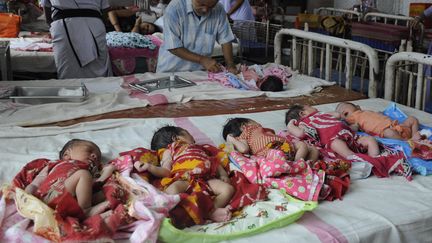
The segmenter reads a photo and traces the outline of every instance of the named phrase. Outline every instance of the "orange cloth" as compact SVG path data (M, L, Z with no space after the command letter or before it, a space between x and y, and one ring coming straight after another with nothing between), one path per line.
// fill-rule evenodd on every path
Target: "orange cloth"
M350 125L354 124L358 124L359 128L365 132L369 134L376 135L382 137L385 129L389 128L396 131L400 134L402 138L407 139L411 138L411 128L401 125L399 125L397 120L393 121L388 117L382 114L377 112L369 111L357 110L350 115L346 118L346 122L350 124Z
M267 145L274 142L279 142L284 143L286 139L282 137L275 135L275 133L272 129L264 128L260 125L245 125L241 134L237 139L246 140L249 147L252 155L257 155L266 156L268 149Z

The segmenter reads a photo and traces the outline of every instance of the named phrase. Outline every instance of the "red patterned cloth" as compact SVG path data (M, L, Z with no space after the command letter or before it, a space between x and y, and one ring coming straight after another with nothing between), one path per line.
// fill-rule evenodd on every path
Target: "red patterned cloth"
M410 156L426 160L432 160L432 141L431 141L424 139L419 141L410 140L408 141L412 149L412 155Z
M241 134L237 139L244 140L246 141L250 149L252 155L265 156L270 148L267 145L271 143L278 142L282 143L287 142L286 139L275 134L275 133L272 129L264 128L261 125L258 124L254 125L245 125ZM292 145L289 147L294 154L294 146Z
M42 183L35 194L40 199L55 210L55 218L60 232L60 236L54 232L48 232L44 229L35 232L53 241L109 241L112 237L117 229L129 219L123 204L125 204L127 199L126 194L117 182L111 178L104 184L102 188L113 212L109 217L103 219L101 215L96 215L86 218L83 211L79 206L76 198L66 191L64 181L75 172L81 169L90 169L88 163L72 160L62 160L52 161L45 159L37 159L27 164L15 177L12 184L16 187L23 189L32 182L43 169L48 165L48 175Z

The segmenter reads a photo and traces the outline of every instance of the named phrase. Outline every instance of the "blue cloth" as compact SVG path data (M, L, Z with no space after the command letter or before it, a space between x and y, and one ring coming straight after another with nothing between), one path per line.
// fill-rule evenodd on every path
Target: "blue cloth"
M138 48L147 48L153 51L156 47L151 38L145 35L142 35L138 33L132 32L118 32L112 31L114 32L108 32L106 35L107 42L107 46L112 47Z
M410 164L415 172L419 174L424 176L432 174L432 165L431 161L427 161L417 158L411 157L412 150L408 142L400 140L384 138L376 138L379 142L395 149L402 150L406 156ZM383 114L389 117L393 120L397 120L401 123L408 117L405 113L398 108L395 103L390 104L383 112ZM419 127L422 129L428 129L432 130L432 128L422 125ZM432 140L432 137L430 137L429 140Z
M183 47L194 53L205 56L211 56L216 41L221 45L231 42L235 39L230 27L225 11L220 3L217 3L206 16L202 16L199 20L192 7L192 0L172 0L165 11L163 20L164 42L159 51L158 63L157 68L157 72L195 71L204 69L202 65L182 59L170 53L169 50Z

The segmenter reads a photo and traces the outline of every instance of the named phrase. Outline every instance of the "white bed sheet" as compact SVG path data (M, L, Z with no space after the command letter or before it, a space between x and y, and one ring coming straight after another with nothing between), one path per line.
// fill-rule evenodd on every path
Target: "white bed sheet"
M11 65L12 71L17 72L51 73L56 73L56 67L53 54L52 52L27 51L20 51L12 49L10 50L11 58ZM41 41L43 38L22 38L29 41ZM0 38L0 41L4 40L8 40L10 41L20 39L18 38Z
M393 176L389 178L379 179L375 177L353 181L348 192L341 201L327 202L321 202L317 209L310 213L306 213L299 221L291 225L246 238L237 239L229 242L264 242L270 240L274 243L279 242L384 242L429 242L432 235L432 177L414 176L414 180L409 182L403 177ZM137 119L126 119L104 120L79 124L67 127L44 127L38 128L0 127L0 176L1 182L10 181L15 174L25 163L33 159L43 157L55 159L62 145L68 140L72 138L90 139L100 145L104 158L113 158L118 152L141 146L148 147L153 132L163 124L172 124L184 127L190 131L198 143L208 143L219 144L223 142L221 135L221 129L227 118L240 116L254 119L267 127L279 130L284 128L284 111L273 111L260 113L223 115L205 117ZM380 99L370 99L353 102L364 108L377 111L383 110L390 102ZM415 115L423 124L432 125L432 117L426 113L406 107L400 108L409 115ZM317 106L321 111L330 111L335 109L336 103Z
M322 86L328 86L335 83L312 77L301 75L294 75L290 81L286 91L280 92L246 91L230 88L223 87L220 83L208 80L207 72L199 71L194 72L189 72L177 73L181 76L197 82L198 85L190 87L178 89L155 91L140 99L130 97L127 91L120 87L124 80L146 80L167 75L150 73L131 75L133 76L104 78L84 79L53 80L43 81L17 81L1 82L0 85L37 86L52 86L79 85L84 82L91 92L89 98L85 101L81 103L56 103L31 106L24 106L8 101L0 101L0 126L13 124L26 125L33 125L60 121L110 112L146 106L157 103L183 103L193 100L215 100L241 98L255 97L263 95L270 97L293 97L303 95L308 95L321 90Z

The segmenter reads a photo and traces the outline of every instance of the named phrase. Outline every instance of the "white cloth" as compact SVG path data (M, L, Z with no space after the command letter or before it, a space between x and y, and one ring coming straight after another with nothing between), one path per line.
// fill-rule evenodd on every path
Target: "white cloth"
M244 0L242 4L235 12L230 15L231 20L248 20L252 21L256 20L253 14L252 9L248 0ZM232 7L234 5L235 5L238 0L219 0L219 1L223 6L226 12L228 13Z

